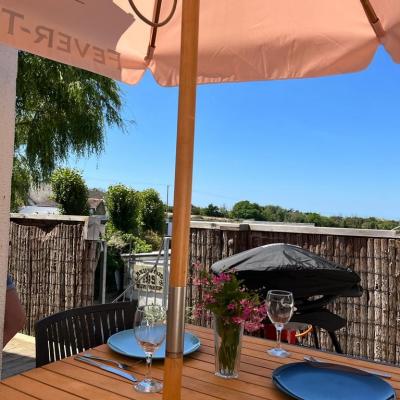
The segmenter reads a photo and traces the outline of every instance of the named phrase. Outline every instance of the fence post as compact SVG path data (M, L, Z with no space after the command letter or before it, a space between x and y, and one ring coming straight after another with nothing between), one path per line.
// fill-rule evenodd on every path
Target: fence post
M104 241L102 242L103 248L103 255L101 275L101 303L105 305L106 299L106 285L107 265L107 243L108 242Z
M163 298L162 302L163 306L167 306L168 293L169 275L169 252L170 242L171 238L169 236L165 236L164 239L164 251L163 272Z

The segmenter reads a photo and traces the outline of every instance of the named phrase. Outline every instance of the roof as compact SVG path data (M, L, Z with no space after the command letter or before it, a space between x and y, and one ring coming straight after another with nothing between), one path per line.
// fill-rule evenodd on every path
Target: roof
M88 197L90 198L103 199L105 194L104 190L96 188L93 188L88 190Z
M88 198L88 202L89 208L97 209L98 208L100 204L104 204L104 200L100 198Z

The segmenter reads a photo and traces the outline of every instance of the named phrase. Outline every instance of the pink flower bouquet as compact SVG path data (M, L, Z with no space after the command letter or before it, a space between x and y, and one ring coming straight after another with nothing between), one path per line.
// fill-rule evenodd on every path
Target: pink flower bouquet
M236 377L237 373L240 353L241 337L243 329L249 333L254 332L263 327L263 322L267 315L265 303L261 302L257 293L248 291L236 277L234 274L227 274L223 273L217 276L201 269L197 266L198 277L193 280L193 285L197 286L199 290L199 301L196 305L195 310L195 316L202 316L205 310L211 311L214 315L214 323L216 338L216 374L227 378Z

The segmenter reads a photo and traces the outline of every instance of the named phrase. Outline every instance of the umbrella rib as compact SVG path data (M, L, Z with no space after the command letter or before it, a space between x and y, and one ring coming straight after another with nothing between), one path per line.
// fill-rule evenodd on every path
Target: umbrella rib
M155 26L152 26L151 33L150 44L149 42L147 53L145 59L146 62L150 62L153 57L156 46L155 47L156 41L158 26L158 24L160 16L162 1L163 0L157 0L157 3L155 9L154 16L154 20Z
M175 13L177 5L177 0L174 0L170 14L161 22L157 22L157 23L150 20L143 15L136 6L134 2L134 0L128 0L131 7L137 16L145 23L153 27L160 27L165 25L171 20Z
M379 41L382 41L383 37L385 36L386 32L383 27L380 20L375 11L372 5L369 0L360 0L363 8L368 19Z

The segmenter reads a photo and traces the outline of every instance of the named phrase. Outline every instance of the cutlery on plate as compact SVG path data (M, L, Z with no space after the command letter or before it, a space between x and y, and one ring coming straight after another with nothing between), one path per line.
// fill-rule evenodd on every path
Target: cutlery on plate
M84 354L80 354L80 357L88 358L94 360L106 362L111 363L115 365L119 368L127 370L130 366L127 364L119 362L115 360L99 357L94 355L90 353L82 353Z
M370 368L366 368L357 366L356 368L360 370L364 371L373 375L374 375L388 379L392 378L391 377L391 375L387 373L379 371L368 369ZM312 356L304 356L304 360L310 362L321 363L325 363L325 361L323 361Z
M131 374L124 371L108 365L97 362L88 358L87 358L80 356L76 356L75 359L76 360L80 361L85 363L102 369L106 371L117 375L127 379L131 381L132 382L137 382L137 379L132 375Z

